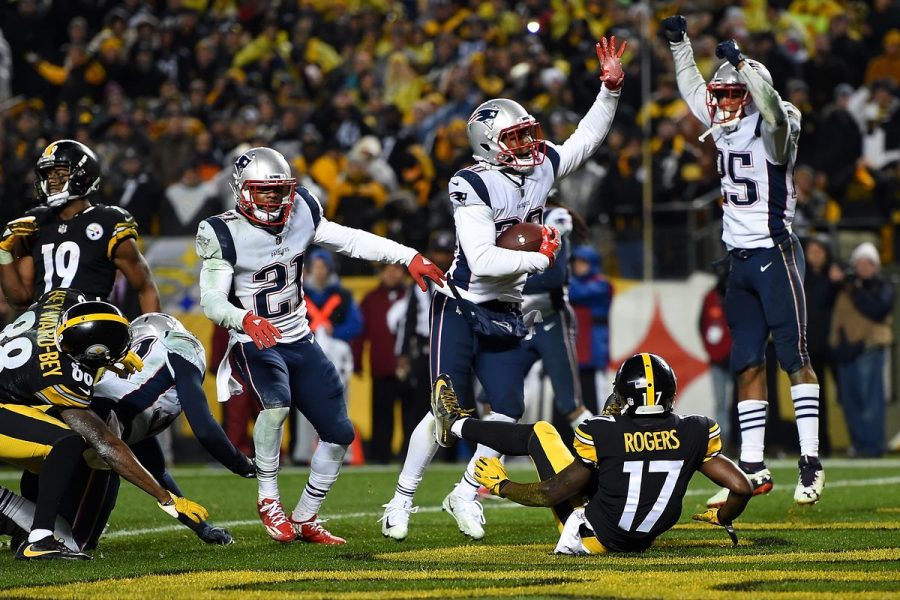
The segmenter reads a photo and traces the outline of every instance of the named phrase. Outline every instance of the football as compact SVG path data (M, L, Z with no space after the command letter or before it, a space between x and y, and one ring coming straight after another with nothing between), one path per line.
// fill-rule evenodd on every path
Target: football
M506 229L499 234L496 239L496 246L507 249L530 252L537 252L540 248L542 240L542 225L534 223L527 222L514 225Z

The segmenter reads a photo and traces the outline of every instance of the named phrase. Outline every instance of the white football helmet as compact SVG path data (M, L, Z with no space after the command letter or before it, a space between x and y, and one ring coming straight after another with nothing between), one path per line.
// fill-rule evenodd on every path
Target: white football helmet
M280 226L286 222L292 208L297 180L292 175L290 166L282 154L270 148L256 147L248 150L239 156L234 163L231 186L238 209L252 224L266 226ZM277 190L277 200L267 200L262 194L272 190Z
M477 108L468 120L467 131L474 158L480 162L499 167L509 167L519 172L526 173L543 162L545 154L545 144L539 122L518 103L509 99L499 98L486 101Z
M736 127L740 119L756 112L752 105L752 99L746 85L740 77L736 68L728 62L724 62L717 70L707 86L707 106L713 125L732 125ZM750 59L745 59L748 65L759 73L766 82L773 86L773 80L767 68L760 62Z
M152 312L143 314L132 321L130 327L132 340L137 340L144 337L152 337L163 338L168 331L175 331L183 333L189 333L184 326L179 320L172 316L164 313L156 312Z

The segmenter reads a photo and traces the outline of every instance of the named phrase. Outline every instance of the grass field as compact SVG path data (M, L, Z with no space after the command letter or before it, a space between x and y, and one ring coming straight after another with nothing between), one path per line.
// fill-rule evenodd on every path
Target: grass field
M791 497L797 471L792 460L772 463L776 486L771 494L753 500L737 526L742 545L734 549L721 529L691 522L690 514L700 511L713 486L697 474L686 498L681 522L643 555L609 555L578 558L552 555L556 537L551 514L546 510L517 507L506 501L486 501L487 537L479 543L465 540L450 517L440 512L439 503L460 474L461 466L433 465L416 498L422 510L412 517L410 536L403 544L382 538L377 521L396 481L397 467L346 469L322 511L332 531L349 539L347 546L333 547L275 543L266 536L255 514L255 482L205 467L174 469L175 476L188 495L209 507L212 521L228 526L237 540L231 547L208 547L160 511L152 500L125 483L106 535L91 562L20 563L6 550L0 551L0 597L31 598L216 598L499 598L522 597L557 598L710 598L736 594L764 598L900 598L900 459L826 462L828 481L823 502L809 508L794 507ZM281 474L283 496L292 503L303 488L305 471L288 469ZM0 484L15 487L15 474L2 470ZM530 469L511 469L514 479L533 479Z

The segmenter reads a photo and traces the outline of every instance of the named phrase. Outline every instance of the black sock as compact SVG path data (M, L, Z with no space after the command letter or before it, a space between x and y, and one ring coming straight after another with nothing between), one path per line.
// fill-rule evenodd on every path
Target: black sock
M467 440L485 445L505 455L512 456L523 456L528 454L528 443L533 433L533 424L519 424L491 421L484 421L468 417L463 423L462 428L462 437Z
M82 453L87 445L81 437L73 434L56 441L44 462L39 477L39 491L32 529L43 529L54 531L56 518L59 512L61 502L69 483L71 476L82 457Z

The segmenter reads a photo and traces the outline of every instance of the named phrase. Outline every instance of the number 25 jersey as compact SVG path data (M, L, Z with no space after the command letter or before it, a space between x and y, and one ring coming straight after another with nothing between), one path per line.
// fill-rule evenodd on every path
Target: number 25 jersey
M575 433L574 447L580 459L597 470L598 488L586 506L585 514L599 541L611 551L643 551L651 546L655 538L672 527L680 517L683 498L692 475L706 461L721 454L720 428L714 420L704 416L683 416L670 413L656 417L596 416L581 423Z

